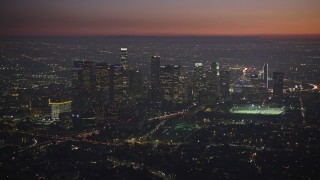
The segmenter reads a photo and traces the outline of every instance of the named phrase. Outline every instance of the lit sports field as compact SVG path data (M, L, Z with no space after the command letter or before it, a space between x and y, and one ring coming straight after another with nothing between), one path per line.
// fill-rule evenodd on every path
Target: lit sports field
M280 115L284 113L284 108L273 108L265 107L255 106L251 106L247 105L249 106L234 107L229 111L233 114L253 114L259 115L257 114L266 115Z

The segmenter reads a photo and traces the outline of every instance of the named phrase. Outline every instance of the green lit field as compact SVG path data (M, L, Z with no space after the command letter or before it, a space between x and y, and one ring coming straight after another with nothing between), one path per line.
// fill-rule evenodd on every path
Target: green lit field
M255 106L242 106L240 107L234 107L229 111L233 114L245 114L260 115L258 114L265 115L280 115L284 113L284 108L275 108Z

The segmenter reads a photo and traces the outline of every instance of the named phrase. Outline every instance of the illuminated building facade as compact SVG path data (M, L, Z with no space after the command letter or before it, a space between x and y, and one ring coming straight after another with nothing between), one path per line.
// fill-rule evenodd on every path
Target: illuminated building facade
M269 84L268 80L269 74L268 75L269 71L268 63L264 63L263 70L263 80L266 84L266 88L268 89L269 88Z
M67 112L71 112L71 103L72 101L56 102L51 102L49 98L49 104L51 107L51 119L54 120L59 120L59 115L62 113Z
M122 84L123 82L123 92L125 96L126 101L128 97L129 80L129 70L128 57L128 53L127 48L121 48L120 51L120 63L123 69L123 73L122 75L123 79Z
M129 69L128 64L128 53L127 48L121 48L120 51L120 63L122 66L124 70L128 70Z
M216 102L218 98L220 93L219 90L220 85L219 80L219 76L220 72L219 67L219 63L215 62L212 62L209 70L207 71L206 76L206 89L205 98L204 96L203 101L204 99L206 104L212 104Z
M180 83L179 79L180 75L180 66L176 65L167 65L165 66L160 66L160 76L161 86L163 98L165 101L173 103L181 103L181 98L183 98L179 92L181 91Z
M111 81L110 85L111 89L110 90L110 102L111 106L110 111L112 120L118 120L119 114L119 108L120 108L122 103L126 100L126 92L123 81L124 81L123 75L124 77L124 71L123 67L120 64L116 64L112 66L111 71Z
M194 71L193 84L193 96L195 101L198 101L200 97L200 94L204 92L205 90L205 79L204 75L203 64L201 63L195 63Z
M107 116L108 109L110 94L109 96L110 86L110 68L108 64L106 63L97 63L95 67L95 101L94 110L95 118L99 120L104 120Z

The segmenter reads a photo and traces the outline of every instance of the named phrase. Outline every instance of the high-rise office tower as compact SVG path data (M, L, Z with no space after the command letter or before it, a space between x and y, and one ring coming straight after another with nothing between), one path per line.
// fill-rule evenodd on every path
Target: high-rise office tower
M220 73L220 69L219 64L218 62L212 62L210 68L213 73L213 74L214 77L218 77Z
M123 67L124 71L125 70L129 69L128 64L128 55L127 48L121 48L120 51L120 62Z
M108 93L110 84L109 85L110 81L109 76L110 68L108 64L106 63L97 63L95 67L95 81L96 79L95 86L95 90L99 92L103 92Z
M193 84L193 96L195 101L198 101L201 93L205 92L205 81L203 68L203 64L201 63L195 63L194 71Z
M72 73L72 93L73 95L77 94L81 94L79 93L82 92L83 84L82 71L84 70L81 68L73 68Z
M160 58L159 54L157 54L151 57L151 73L150 71L151 77L151 87L150 91L151 101L153 104L157 104L161 103L161 94L160 77Z
M268 80L269 74L268 75L269 72L268 63L264 63L263 70L263 80L266 84L267 90L269 88L269 84Z
M221 97L224 101L228 100L229 96L230 80L230 75L229 71L221 71L220 74L220 89Z
M220 80L220 67L218 62L212 62L211 67L211 68L213 72L213 76L215 83L214 82L215 88L214 92L217 98L218 97L220 96L220 82L219 84Z
M83 80L83 75L84 61L75 61L73 62L72 79L72 94L79 94L79 93L84 91L83 88L84 83Z
M273 95L276 97L282 97L283 95L283 85L284 73L282 72L274 72L273 75Z
M123 77L125 72L122 66L118 64L116 64L112 66L111 71L110 96L110 100L111 106L110 110L111 118L114 120L118 120L118 117L119 109L122 104L126 99L126 92L123 81L124 81L124 78Z
M127 48L121 48L120 51L120 63L123 69L123 82L122 80L123 86L123 90L124 98L127 102L128 99L128 95L129 81L129 74L128 70L129 72L128 59L128 53Z
M130 98L137 98L142 96L143 94L143 80L141 72L137 70L130 69L129 72L129 90L128 94Z
M219 68L219 63L215 62L212 62L212 63L209 70L207 71L206 76L206 92L207 98L206 96L207 102L207 103L211 104L216 102L217 98L218 98L220 93L219 90L220 85L219 76L220 73Z
M95 67L95 81L96 79L95 86L95 104L94 108L95 114L96 119L105 119L107 116L109 98L110 82L110 68L108 64L106 63L97 63Z
M167 102L175 103L176 104L181 102L179 91L180 89L179 85L180 70L180 66L176 65L167 65L165 66L160 66L160 77L162 93L161 94L163 95L163 99Z
M95 83L94 80L94 63L91 61L74 61L73 66L74 68L72 72L72 112L73 122L75 127L80 127L88 123L86 119L94 117L93 108L94 104L93 91L93 87Z
M94 62L92 61L84 61L83 72L82 71L83 75L83 87L85 92L87 93L91 93L94 87Z

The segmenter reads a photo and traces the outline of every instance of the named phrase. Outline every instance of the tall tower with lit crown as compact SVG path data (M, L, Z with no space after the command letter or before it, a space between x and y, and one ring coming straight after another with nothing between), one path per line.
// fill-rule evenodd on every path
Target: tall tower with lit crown
M124 70L127 70L128 68L128 53L127 48L121 48L120 51L120 62L123 67Z
M195 101L197 101L199 100L200 94L203 90L204 91L205 86L204 77L203 64L201 63L195 63L194 71L193 84L193 96Z
M123 90L124 100L127 100L128 96L129 82L129 74L128 57L128 53L127 48L121 48L120 51L120 63L122 67L122 72L123 70L122 74L123 82L122 80L123 86Z
M151 59L151 91L150 96L151 94L151 99L152 103L160 103L161 101L161 93L160 76L160 56L157 52L156 55L152 56Z

